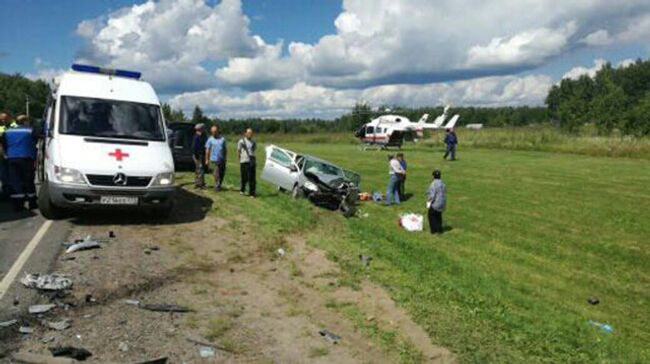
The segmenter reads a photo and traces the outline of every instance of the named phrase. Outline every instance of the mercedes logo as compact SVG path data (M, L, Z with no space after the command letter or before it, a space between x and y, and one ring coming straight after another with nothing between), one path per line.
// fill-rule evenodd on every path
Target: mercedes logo
M127 178L125 174L123 173L116 173L113 177L113 183L116 185L124 186L127 182Z

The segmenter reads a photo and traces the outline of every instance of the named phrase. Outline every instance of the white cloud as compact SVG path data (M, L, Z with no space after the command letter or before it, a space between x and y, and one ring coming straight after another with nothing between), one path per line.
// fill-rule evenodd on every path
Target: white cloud
M581 66L574 67L562 76L564 80L566 78L576 80L582 76L586 75L592 78L596 75L596 73L608 62L603 59L597 59L593 61L593 66L589 68Z
M141 70L146 78L165 91L174 91L209 87L215 85L217 79L201 64L206 61L223 61L233 57L252 56L256 55L260 46L248 29L249 21L242 11L240 0L224 0L212 7L206 4L204 0L163 0L156 2L150 0L142 4L124 8L100 18L81 22L77 28L77 34L86 39L87 45L80 57L81 61L100 64L111 67Z
M589 34L580 41L580 42L590 46L602 46L612 44L613 40L609 35L609 31L601 29Z
M301 82L287 89L258 91L236 96L230 95L216 89L181 94L169 100L170 104L175 108L181 108L189 112L195 105L199 105L208 113L223 118L266 117L276 118L291 117L315 117L331 119L349 111L358 102L364 102L375 106L384 105L399 105L415 107L448 104L460 106L474 105L478 106L529 105L541 105L552 83L551 77L538 75L521 77L514 76L490 77L464 81L423 85L393 85L377 86L364 89L352 89L340 90L319 86L311 86Z
M509 74L526 69L532 69L575 48L602 45L614 40L632 42L643 39L645 19L642 15L650 16L650 3L645 0L625 0L618 2L591 0L557 3L538 0L513 1L503 0L488 2L476 0L432 2L428 0L344 0L342 11L335 20L336 33L325 35L313 44L289 43L289 53L276 52L270 59L267 53L259 56L265 62L246 62L247 67L231 77L227 72L221 73L221 80L225 83L250 89L258 89L257 75L266 80L267 88L286 87L287 81L300 75L298 80L309 84L340 88L399 83L431 83L493 75ZM277 72L269 79L266 67L268 63L285 65L284 72ZM301 52L292 52L292 47L298 48ZM237 66L229 63L225 69ZM629 14L641 14L634 17Z
M61 77L66 70L53 68L39 68L36 73L29 73L24 76L32 80L42 80L46 82L52 86L59 83Z
M576 26L574 22L570 22L566 26L555 29L545 28L524 31L513 36L507 39L497 37L492 39L489 44L483 46L477 45L470 48L467 53L467 66L472 67L524 66L541 64L546 60L562 53L568 44L569 38L576 32Z
M77 34L87 41L79 56L79 60L111 67L139 70L161 92L169 95L178 106L209 105L206 109L223 115L294 116L331 116L365 97L378 103L430 105L446 102L467 105L503 105L540 104L551 81L547 76L506 76L537 67L577 48L648 41L650 30L650 3L646 0L585 0L559 3L541 0L474 0L452 1L408 0L343 0L341 11L334 20L335 31L309 43L294 40L265 39L251 32L249 18L243 13L241 0L223 0L216 2L205 0L150 0L144 3L123 8L99 18L82 21L77 28ZM593 68L577 67L568 72L564 77L577 77L581 74L593 74L602 64L596 63Z

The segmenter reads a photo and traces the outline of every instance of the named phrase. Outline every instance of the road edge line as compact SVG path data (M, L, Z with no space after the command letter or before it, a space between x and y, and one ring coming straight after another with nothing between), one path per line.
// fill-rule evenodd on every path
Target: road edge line
M0 301L1 301L15 279L19 272L23 267L47 231L52 224L53 220L46 220L41 226L35 235L21 253L7 273L0 282Z

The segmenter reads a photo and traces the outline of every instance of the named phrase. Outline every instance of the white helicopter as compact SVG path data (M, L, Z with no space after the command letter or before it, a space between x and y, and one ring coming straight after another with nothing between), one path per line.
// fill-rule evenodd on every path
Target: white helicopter
M406 117L398 115L383 115L376 118L360 127L355 133L355 137L359 138L366 146L371 146L375 145L382 148L395 147L401 148L403 142L407 139L422 138L425 129L433 130L438 129L449 129L455 126L459 118L458 114L454 115L444 127L443 124L446 119L449 106L446 106L442 114L437 117L432 123L426 123L429 115L425 114L420 118L418 122L412 122Z

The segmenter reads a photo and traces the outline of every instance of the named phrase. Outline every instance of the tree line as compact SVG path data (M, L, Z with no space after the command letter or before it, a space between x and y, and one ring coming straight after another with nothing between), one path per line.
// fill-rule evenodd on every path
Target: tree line
M449 110L449 117L454 114L460 114L458 126L479 122L489 127L515 127L550 122L569 132L577 132L586 124L593 124L601 134L606 135L616 131L622 134L642 136L650 135L650 60L638 60L632 64L617 68L607 63L592 77L584 75L576 79L564 79L550 89L545 101L547 107L454 107ZM294 133L351 132L378 116L387 113L400 114L416 122L423 114L429 113L429 122L444 111L442 106L432 107L410 108L389 105L375 108L365 104L357 104L347 113L333 120L288 118L284 119L251 118L243 119L224 119L207 116L198 104L189 116L179 109L173 109L169 104L163 103L162 110L167 122L183 122L213 124L218 123L224 133L241 133L249 126L262 133ZM26 113L26 102L29 98L31 117L41 117L51 90L45 81L28 79L19 74L11 75L0 73L0 110L14 114Z
M416 122L425 113L429 114L429 123L444 111L442 106L435 107L409 108L394 106L389 107L385 106L375 109L365 104L356 104L351 111L333 120L309 119L266 119L262 118L230 119L213 118L206 116L200 106L195 106L191 116L186 116L181 109L174 110L167 104L163 104L163 112L167 121L176 122L201 123L208 125L218 124L222 132L228 134L236 134L241 133L248 127L252 127L256 132L267 133L292 133L303 134L325 132L351 132L378 116L390 113L402 115ZM460 118L457 127L471 123L480 123L490 127L519 126L546 122L549 118L545 107L462 107L450 108L448 112L448 119L455 114L459 114Z
M563 129L572 132L578 131L584 124L589 123L595 125L600 134L607 135L615 131L628 135L646 136L650 134L650 60L643 61L639 59L632 64L624 67L615 68L609 63L605 64L593 77L583 75L576 79L570 79L566 78L551 88L546 99L549 116Z
M27 103L29 100L29 113L31 118L38 118L42 117L50 91L49 85L45 82L41 80L33 81L18 74L11 75L0 73L0 112L6 112L11 113L14 117L19 114L27 114Z

